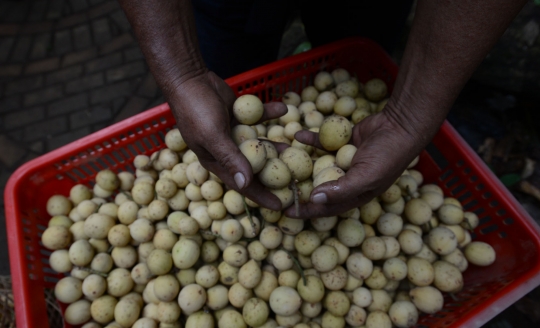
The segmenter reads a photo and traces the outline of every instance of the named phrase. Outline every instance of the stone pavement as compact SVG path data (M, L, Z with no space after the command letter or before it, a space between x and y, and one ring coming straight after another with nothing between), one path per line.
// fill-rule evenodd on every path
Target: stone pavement
M124 14L116 0L26 0L10 1L0 0L0 213L0 274L9 274L4 218L3 195L5 185L11 173L23 163L105 127L163 102L160 92L150 73Z
M125 16L116 0L0 0L0 275L9 274L4 212L4 188L11 173L24 163L39 156L112 124L164 102L160 91L151 75ZM306 40L301 22L295 19L284 37L287 41L280 50L280 57L291 55L297 45Z

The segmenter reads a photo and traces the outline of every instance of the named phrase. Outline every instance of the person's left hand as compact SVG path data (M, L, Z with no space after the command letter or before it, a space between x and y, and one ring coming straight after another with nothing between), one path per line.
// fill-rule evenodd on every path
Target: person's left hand
M290 217L306 219L320 217L334 216L363 205L379 195L393 184L423 147L426 139L414 133L414 129L406 127L407 122L400 122L401 118L395 115L391 108L385 108L385 110L377 114L371 115L354 126L351 141L358 149L353 159L350 168L344 176L335 181L329 181L318 186L311 192L310 203L300 204L298 216L294 205L287 209L284 214ZM298 141L323 149L319 141L317 133L306 131L300 131L294 136Z

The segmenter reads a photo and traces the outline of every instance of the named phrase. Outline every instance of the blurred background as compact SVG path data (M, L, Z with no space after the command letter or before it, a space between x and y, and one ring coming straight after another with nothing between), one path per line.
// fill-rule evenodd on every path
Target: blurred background
M116 0L0 0L0 271L0 275L9 276L3 197L5 185L11 174L23 163L121 120L163 103L161 93L149 71L126 18ZM527 4L477 70L462 92L448 118L453 125L509 189L536 221L540 224L540 142L538 136L540 127L540 0L527 2ZM538 327L540 323L540 289L536 289L484 326L487 327ZM290 21L283 36L279 58L310 49L300 17ZM392 56L398 64L407 38L406 29L399 47ZM408 21L408 28L414 16L414 6Z

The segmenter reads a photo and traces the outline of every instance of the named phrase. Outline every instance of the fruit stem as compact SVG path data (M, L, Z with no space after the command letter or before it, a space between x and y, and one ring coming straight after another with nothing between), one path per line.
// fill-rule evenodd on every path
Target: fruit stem
M133 199L131 195L125 191L121 191L121 193L125 195L130 201L133 201Z
M210 236L218 237L222 237L221 236L220 234L216 234L210 231L204 230L202 230L198 231L202 234Z
M469 232L473 232L474 228L473 230L471 223L470 225L470 221L466 218L463 219L463 220L466 224L468 227L467 229Z
M162 149L158 151L156 156L152 159L144 166L140 168L141 170L146 171L150 170L153 166L154 162L158 159L162 150Z
M77 266L74 268L80 269L80 270L88 272L92 274L96 274L106 278L108 277L108 274L89 268Z
M292 259L295 264L298 268L300 272L300 274L303 280L304 286L307 286L307 281L305 276L304 271L299 262L296 258L297 257L294 257L290 251L286 250L285 251Z
M295 207L296 216L298 217L299 215L299 191L296 184L297 184L298 180L295 180L291 182L292 189L293 191Z
M253 229L254 227L255 230L256 226L253 220L247 204L246 201L245 196L243 196L243 202L246 213L252 227Z

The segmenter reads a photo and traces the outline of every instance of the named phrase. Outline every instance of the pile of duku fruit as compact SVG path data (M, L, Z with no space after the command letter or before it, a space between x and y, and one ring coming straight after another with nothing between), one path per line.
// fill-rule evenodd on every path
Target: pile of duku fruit
M440 186L423 183L422 174L413 168L418 157L388 190L368 203L337 216L303 220L289 218L280 212L263 208L226 186L198 162L197 157L187 146L178 130L173 128L164 137L167 147L149 156L139 155L134 160L135 173L104 170L97 174L95 186L75 185L68 196L55 195L47 202L47 211L52 217L42 236L42 244L52 251L49 264L55 271L67 274L55 286L56 299L67 305L64 315L65 322L87 328L110 327L174 327L197 328L208 327L231 328L254 327L336 328L343 327L408 327L416 325L420 313L434 314L443 308L443 292L454 293L463 289L463 273L470 263L486 267L495 261L495 252L489 244L471 241L470 231L479 224L478 216L464 210L458 200L444 196ZM362 85L341 68L330 72L319 72L311 86L304 89L300 95L290 91L283 96L289 112L277 120L255 125L261 118L263 107L259 99L252 95L241 96L234 105L234 115L241 124L233 128L232 137L251 164L258 179L281 200L284 208L308 200L314 186L344 176L357 149L348 143L353 125L384 108L387 89L384 81L373 79ZM324 152L294 140L294 134L303 128L319 132ZM286 143L291 146L280 153L270 141Z

